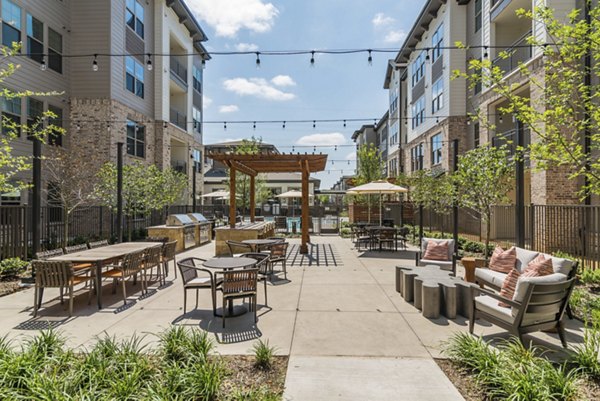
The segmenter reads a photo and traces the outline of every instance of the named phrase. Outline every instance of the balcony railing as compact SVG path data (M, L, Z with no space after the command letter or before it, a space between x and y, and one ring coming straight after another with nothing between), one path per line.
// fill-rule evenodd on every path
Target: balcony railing
M171 76L180 81L183 86L187 87L187 68L182 64L175 58L171 56L170 59L170 66Z
M500 52L506 53L509 57L503 57L499 56L493 60L493 65L499 67L503 71L505 75L516 69L521 64L531 59L532 55L532 46L527 42L527 38L531 36L532 31L529 31L509 47Z
M173 160L172 162L171 160L171 165L172 169L176 171L187 175L188 173L187 168L187 164L185 161L177 160Z
M507 131L500 133L496 133L492 139L492 146L497 147L506 146L507 149L511 157L515 155L515 151L517 147L516 139L517 129ZM521 130L523 137L523 144L524 150L528 148L531 142L530 128L525 127ZM526 151L525 156L529 153Z
M187 131L186 123L187 119L187 117L185 114L181 113L176 110L172 109L170 109L170 122L180 128L186 131Z

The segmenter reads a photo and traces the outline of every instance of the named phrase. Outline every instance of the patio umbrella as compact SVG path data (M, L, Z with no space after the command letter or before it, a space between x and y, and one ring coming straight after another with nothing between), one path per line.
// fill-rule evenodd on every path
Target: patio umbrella
M352 188L346 192L354 195L361 194L379 194L380 206L380 226L382 223L382 199L381 195L386 194L394 194L404 192L408 192L408 189L398 185L392 184L384 180L378 180ZM370 221L370 201L369 203L369 223Z
M221 190L218 191L210 192L203 195L201 196L204 197L211 197L218 198L229 197L230 193L229 191Z
M302 192L297 190L291 190L278 195L276 195L276 197L281 198L302 198ZM295 212L294 208L294 204L292 204L293 218ZM310 195L308 196L312 196L314 195Z

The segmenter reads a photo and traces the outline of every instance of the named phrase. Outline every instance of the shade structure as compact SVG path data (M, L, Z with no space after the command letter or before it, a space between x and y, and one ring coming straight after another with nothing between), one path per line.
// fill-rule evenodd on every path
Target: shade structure
M381 195L386 194L394 194L399 193L408 192L407 188L390 183L384 180L378 180L352 188L346 192L351 195L368 194L380 194L380 226L382 223L382 199ZM369 211L369 222L370 220L370 202L368 203Z

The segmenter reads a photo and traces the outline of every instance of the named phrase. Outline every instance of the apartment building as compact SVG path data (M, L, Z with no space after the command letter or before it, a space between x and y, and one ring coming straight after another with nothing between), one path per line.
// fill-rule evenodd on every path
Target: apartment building
M37 118L48 109L58 115L57 122L68 132L62 137L52 139L51 143L72 148L77 146L86 154L98 156L100 163L117 160L117 142L125 143L125 163L139 161L164 168L173 167L189 176L191 189L192 168L198 169L197 180L198 189L202 184L202 86L204 62L210 58L202 43L208 38L183 0L122 0L100 1L56 0L39 1L1 0L2 29L0 39L5 47L14 42L22 42L21 52L28 56L16 60L21 66L4 84L13 91L58 92L56 96L31 97L24 99L2 100L2 115L23 122ZM17 154L28 155L32 153L32 142L23 136L16 141L15 147ZM22 193L19 201L27 203L27 193ZM191 202L191 190L186 196Z
M382 116L374 127L375 131L376 139L383 164L383 177L396 176L397 168L397 164L393 163L389 164L388 162L389 138L389 123L388 118L390 113L386 111L386 113Z
M406 71L406 63L401 64L397 63L393 60L389 60L386 71L384 83L384 89L387 89L389 94L389 107L387 112L388 118L388 132L387 155L386 160L388 176L392 177L404 172L404 167L402 155L402 144L406 142L406 126L403 122L406 116L407 99L403 94L406 93L406 80L402 78Z

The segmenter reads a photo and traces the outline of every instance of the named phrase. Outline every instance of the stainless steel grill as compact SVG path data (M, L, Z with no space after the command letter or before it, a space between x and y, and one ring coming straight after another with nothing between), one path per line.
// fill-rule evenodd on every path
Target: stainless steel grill
M190 225L194 224L194 222L188 215L184 214L174 214L168 216L166 222L166 226L183 226Z

